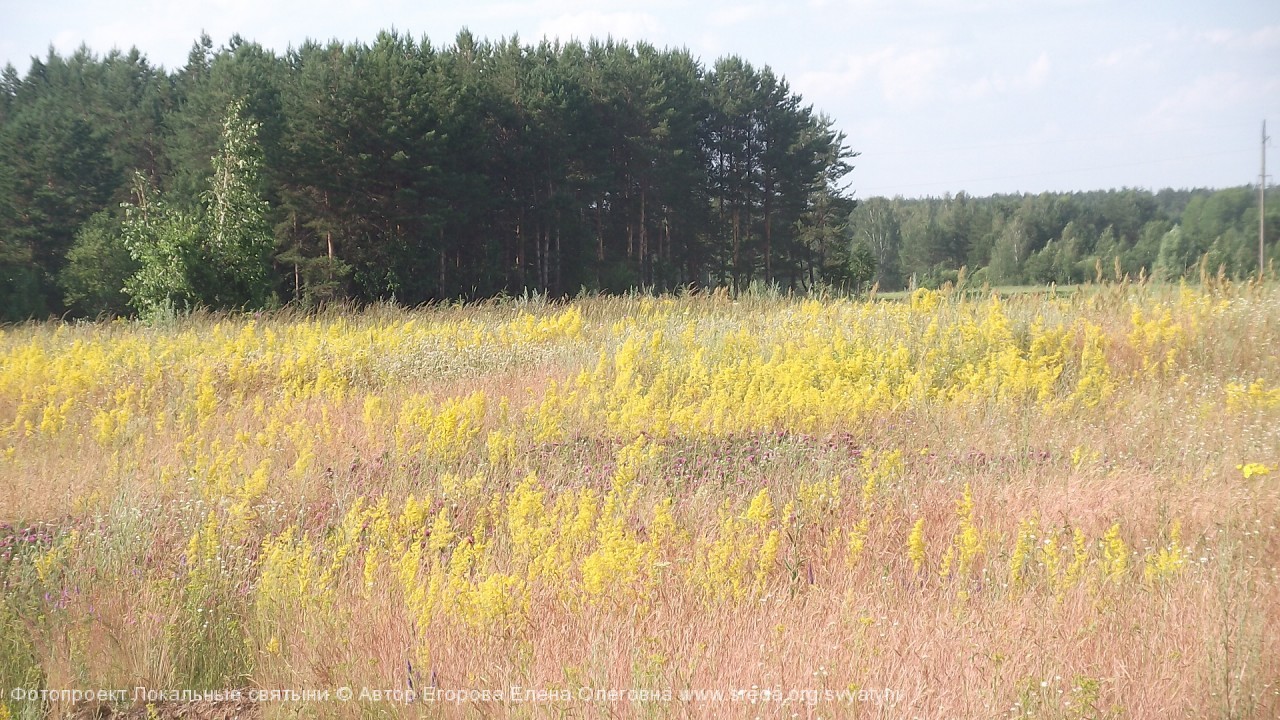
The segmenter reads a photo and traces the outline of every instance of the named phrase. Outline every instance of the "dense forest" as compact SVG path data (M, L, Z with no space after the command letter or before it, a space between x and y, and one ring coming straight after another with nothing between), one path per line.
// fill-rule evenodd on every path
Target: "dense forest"
M874 261L873 279L881 288L894 289L912 285L933 286L956 279L960 268L967 268L971 284L1067 284L1126 277L1172 279L1186 275L1198 278L1202 266L1209 274L1240 278L1258 272L1258 187L1244 186L1219 190L1162 190L1155 193L1137 189L974 198L963 194L927 199L873 198L860 202L849 217L846 231L854 247L865 248ZM1280 250L1275 238L1280 234L1280 198L1272 187L1267 194L1267 260Z
M483 41L464 31L447 47L388 31L371 43L309 42L280 54L237 37L218 49L206 35L195 42L183 68L153 66L138 50L97 55L87 48L34 60L25 75L7 65L0 80L0 320L221 308L393 299L405 303L540 293L557 297L587 291L765 285L804 290L817 286L894 288L944 283L966 266L970 277L997 284L1091 280L1101 266L1107 273L1179 276L1207 254L1207 263L1237 277L1256 268L1256 198L1247 187L1218 191L1127 191L914 200L874 198L860 201L846 178L855 157L841 134L770 69L728 56L708 67L686 51L612 41L523 44L517 38ZM1280 230L1280 202L1271 203L1268 237Z
M185 66L172 72L153 66L137 50L98 57L87 48L34 61L25 77L6 67L0 87L0 299L5 319L69 312L89 316L169 306L245 307L274 302L393 299L406 303L534 292L558 296L577 292L775 282L795 287L843 281L850 244L839 240L852 205L836 188L853 155L840 135L774 72L728 56L708 68L687 52L614 42L523 45L517 38L482 42L464 31L446 48L389 31L370 44L308 43L280 55L237 37L216 51L207 35L195 43Z

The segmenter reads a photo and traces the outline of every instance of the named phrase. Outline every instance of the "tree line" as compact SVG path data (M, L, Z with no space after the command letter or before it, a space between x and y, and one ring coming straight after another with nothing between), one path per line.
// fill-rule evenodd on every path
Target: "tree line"
M1242 278L1258 272L1258 188L1244 186L1217 190L1122 190L971 197L964 193L924 199L872 198L860 202L847 221L851 242L871 256L874 264L873 281L884 289L937 285L957 279L960 268L967 268L970 283L1000 285L1092 282L1099 279L1199 277L1201 265L1211 274ZM1280 198L1270 189L1267 200L1267 259L1280 252Z
M763 284L801 291L819 286L898 288L955 281L964 267L971 281L1002 284L1083 282L1103 277L1180 276L1201 265L1239 278L1256 271L1257 189L1121 191L855 200L841 185L855 156L842 135L771 70L730 55L707 66L686 51L612 41L523 44L517 38L483 41L464 31L446 47L387 31L371 43L309 42L280 54L236 37L217 49L207 35L195 42L182 68L154 67L138 49L99 56L83 47L65 58L52 50L21 76L10 64L0 74L0 321L49 316L152 313L168 308L254 308L284 303L395 300L405 303L539 293L550 295ZM1267 217L1271 257L1280 231L1280 197Z
M373 43L309 42L280 54L236 36L217 50L207 35L195 42L184 66L170 71L152 64L137 49L100 56L83 47L65 58L52 50L21 76L10 64L0 80L0 319L154 311L162 306L231 308L338 300L420 302L536 292L555 296L595 291L766 283L801 289L820 283L856 283L870 274L869 257L854 257L846 223L855 205L838 187L854 156L842 135L771 70L731 55L707 67L687 51L611 41L523 44L516 38L487 42L464 31L447 47L385 31Z

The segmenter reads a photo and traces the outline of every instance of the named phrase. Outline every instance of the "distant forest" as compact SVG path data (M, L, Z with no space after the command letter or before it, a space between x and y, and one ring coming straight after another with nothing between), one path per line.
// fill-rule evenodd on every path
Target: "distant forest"
M447 47L387 31L372 43L308 42L281 55L235 36L217 50L207 35L196 41L183 68L154 67L138 50L97 55L85 47L65 58L52 50L22 75L7 65L0 80L0 320L111 314L395 300L407 304L535 293L556 297L592 291L767 286L800 290L827 287L891 289L953 280L962 266L989 283L1078 282L1105 273L1180 275L1207 254L1212 269L1243 276L1256 266L1256 199L1247 188L1216 191L1124 191L969 198L855 200L847 176L856 157L842 135L771 70L730 55L708 67L686 51L612 41L562 44L480 40L464 31ZM1280 202L1271 203L1269 238L1280 228Z
M1169 280L1188 275L1198 279L1201 266L1210 274L1238 278L1258 273L1258 187L1244 186L1219 190L1164 190L1154 193L1139 189L972 198L965 194L926 199L874 198L859 202L849 217L846 232L855 247L866 248L874 260L873 282L888 290L911 285L934 286L957 279L958 269L967 267L969 282L977 285L1064 284L1143 277ZM1269 263L1280 248L1280 197L1272 187L1267 193L1267 258Z

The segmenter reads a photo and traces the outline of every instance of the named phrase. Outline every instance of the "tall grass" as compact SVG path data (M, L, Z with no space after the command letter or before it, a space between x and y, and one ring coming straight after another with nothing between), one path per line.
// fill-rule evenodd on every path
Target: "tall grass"
M0 330L0 553L0 687L356 691L352 702L264 703L252 711L276 716L1263 718L1280 714L1280 535L1280 359L1280 293L1271 287L1221 284L1200 288L1117 285L1070 293L981 298L924 291L893 301L810 300L773 294L585 298L566 304L532 298L456 307L176 318L163 326L34 324ZM361 688L451 692L450 700L409 705L358 697ZM22 704L6 695L4 712L32 716L67 712L66 703ZM543 694L511 702L515 686Z

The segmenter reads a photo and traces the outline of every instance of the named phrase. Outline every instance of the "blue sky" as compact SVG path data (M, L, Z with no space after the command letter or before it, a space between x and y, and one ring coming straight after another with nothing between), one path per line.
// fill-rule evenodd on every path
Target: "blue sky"
M1280 138L1280 0L801 0L796 2L557 0L440 2L397 0L216 0L178 4L169 0L132 0L29 3L4 0L0 58L25 72L33 55L44 55L50 43L65 54L85 42L97 52L136 46L156 63L178 67L202 29L221 45L235 32L280 51L307 38L367 41L390 26L447 45L462 26L490 39L515 34L525 39L604 36L686 47L710 66L717 56L733 53L783 74L806 100L833 118L860 156L847 182L856 196L970 194L1143 187L1220 187L1257 182L1260 124L1267 117Z

